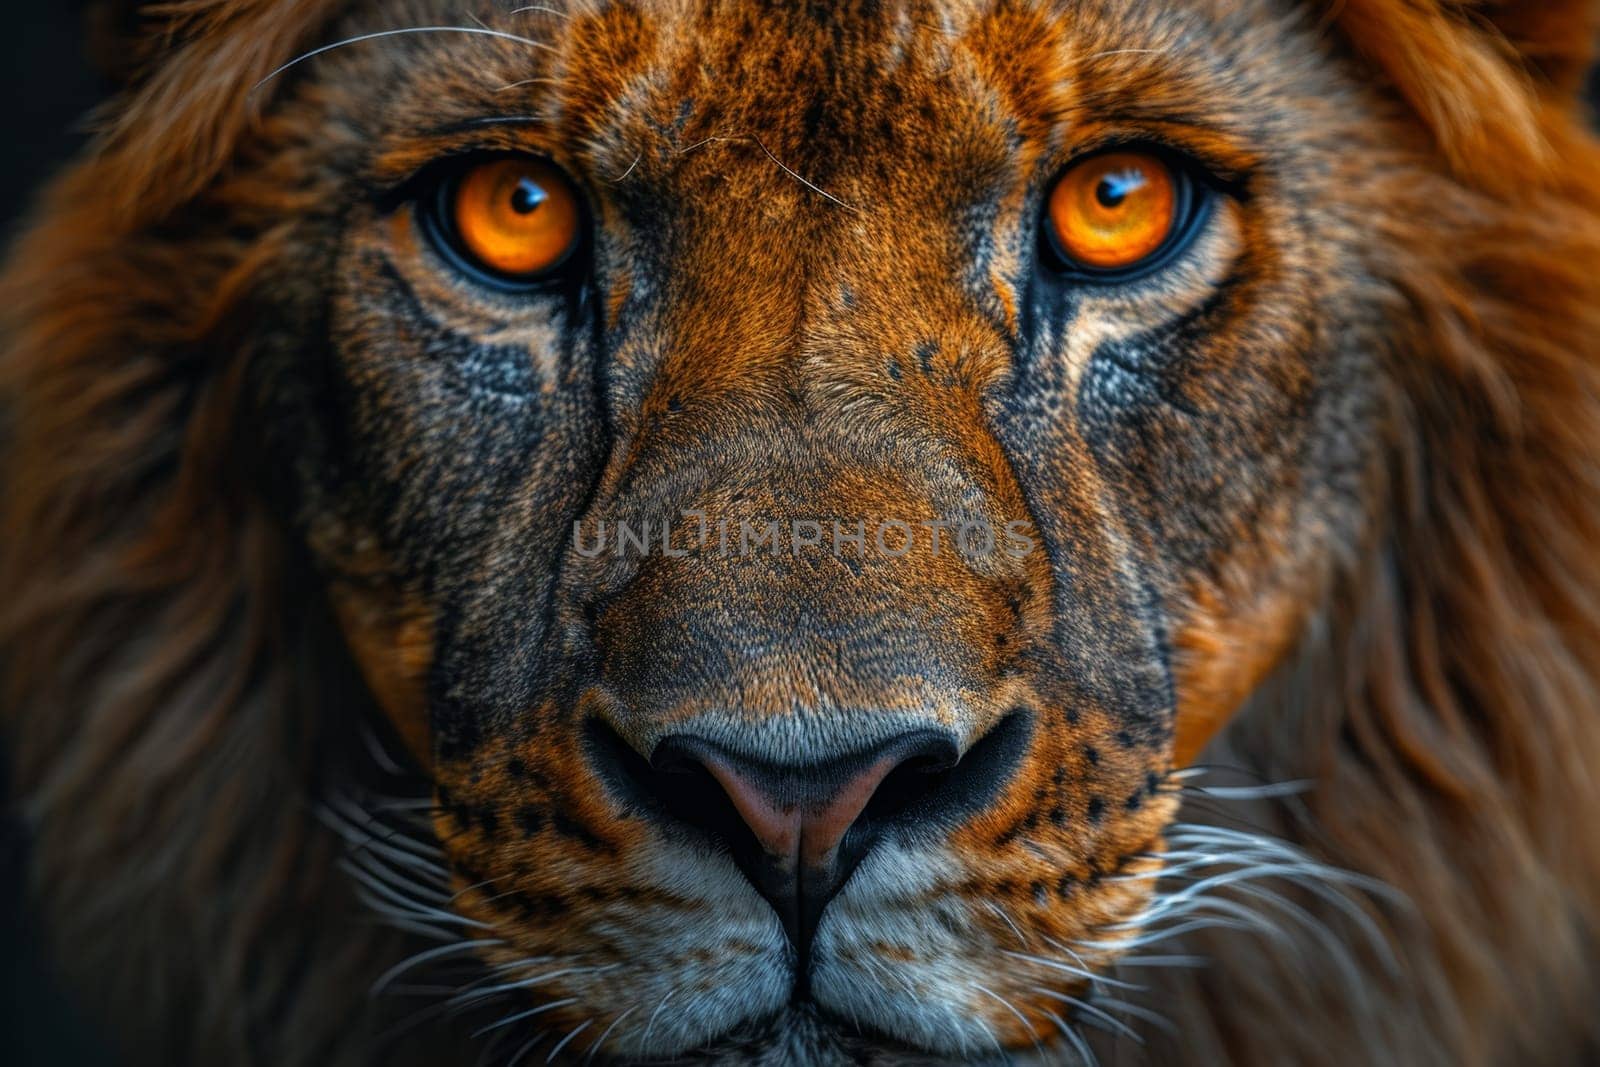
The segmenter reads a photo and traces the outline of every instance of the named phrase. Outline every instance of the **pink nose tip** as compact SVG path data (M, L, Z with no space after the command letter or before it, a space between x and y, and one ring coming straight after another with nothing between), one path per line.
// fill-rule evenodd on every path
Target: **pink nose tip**
M849 877L876 833L894 821L908 816L937 789L942 772L952 768L960 754L952 738L935 731L919 731L901 736L861 754L812 766L783 766L739 754L693 737L679 735L662 740L649 761L659 777L655 785L678 816L720 838L753 887L769 900L803 959L826 905ZM706 788L694 787L697 777Z
M788 868L824 869L833 865L841 841L865 810L887 776L907 761L898 753L881 755L855 770L833 788L809 798L771 790L771 784L720 754L703 754L702 764L721 786L739 816L771 858Z

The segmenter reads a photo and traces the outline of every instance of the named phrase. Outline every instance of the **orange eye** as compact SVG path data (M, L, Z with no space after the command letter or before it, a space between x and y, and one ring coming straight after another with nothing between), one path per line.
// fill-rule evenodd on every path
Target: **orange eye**
M1048 224L1055 247L1070 264L1096 271L1115 271L1135 266L1165 247L1178 222L1180 205L1180 178L1164 161L1148 153L1125 151L1097 155L1070 168L1055 184L1048 202Z
M546 274L562 264L577 244L582 226L577 194L568 180L551 165L532 159L507 158L478 164L447 186L443 213L461 249L476 267L509 282L527 282Z

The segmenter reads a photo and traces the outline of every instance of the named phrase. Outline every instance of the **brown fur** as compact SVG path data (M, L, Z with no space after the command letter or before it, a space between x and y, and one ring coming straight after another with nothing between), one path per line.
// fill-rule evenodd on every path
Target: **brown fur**
M1600 873L1594 828L1579 814L1600 800L1597 668L1600 649L1594 542L1600 536L1596 338L1600 338L1600 157L1565 93L1526 92L1473 73L1487 43L1461 56L1430 38L1426 49L1391 29L1426 7L1346 4L1358 44L1382 62L1408 95L1456 86L1438 100L1416 100L1441 151L1473 185L1438 181L1403 194L1392 269L1405 300L1393 355L1410 385L1397 421L1386 536L1379 551L1350 567L1293 662L1255 696L1211 759L1235 759L1271 780L1316 778L1314 796L1274 817L1335 862L1378 875L1408 893L1430 935L1406 944L1404 979L1373 982L1386 1063L1587 1063L1600 1047L1594 1016ZM1330 1008L1326 996L1268 958L1236 961L1225 983L1199 979L1164 994L1183 1002L1185 1056L1265 1062L1316 1062L1362 1028ZM1556 81L1569 88L1588 53L1583 32L1568 30ZM1311 1023L1275 1033L1251 1026L1250 1020L1281 1011ZM1442 15L1425 33L1464 33ZM1339 1051L1328 1062L1359 1060L1365 1053Z
M7 429L0 521L4 703L20 811L35 837L32 878L63 968L140 1063L372 1063L390 1006L368 1004L364 988L404 943L367 927L336 864L341 848L311 814L317 799L350 774L340 756L376 699L424 766L441 753L424 719L437 616L385 545L331 507L310 522L286 509L267 427L280 414L254 394L262 307L311 334L326 326L327 294L306 287L345 217L326 143L351 152L361 133L321 124L353 86L261 77L330 34L341 5L310 0L185 1L145 28L137 74L92 151L49 190L0 283ZM1383 879L1412 902L1380 913L1400 970L1361 950L1370 1009L1299 950L1209 931L1193 941L1218 963L1198 973L1158 972L1150 1002L1179 1025L1156 1062L1564 1064L1599 1054L1600 836L1586 823L1600 792L1600 153L1573 100L1596 27L1595 4L1474 4L1342 0L1327 60L1360 84L1375 117L1351 169L1375 213L1369 262L1385 294L1375 334L1387 380L1380 466L1365 491L1373 526L1321 568L1297 568L1288 516L1264 511L1192 589L1177 634L1180 763L1248 701L1202 761L1235 763L1270 780L1314 779L1310 795L1251 813L1323 860ZM575 745L508 733L437 769L460 806L437 817L458 872L512 857L525 913L586 879L625 897L605 858L637 849L644 833L591 792ZM678 394L726 400L785 357L771 324L791 313L754 262L706 274L749 302L685 310L670 328L688 349L738 351L743 359L680 364L628 416L653 425ZM998 857L980 891L1060 938L1129 913L1138 894L1116 889L1068 914L1003 864L1007 831L1038 815L1038 797L1019 785L957 837L967 854ZM1043 575L1011 573L1015 610L984 580L926 563L916 579L978 606L950 623L986 668L1007 661L999 633L1028 646L1044 632ZM588 74L565 108L583 118L631 90L648 61L644 20L625 8L585 13L565 61ZM986 54L1023 127L1058 106L1034 75L1075 25L1004 4ZM782 219L781 204L822 205L799 183L768 195L769 161L802 150L775 121L717 181ZM586 844L502 840L504 821L463 819L519 789L526 807L559 806L593 838ZM1115 827L1075 873L1098 886L1107 857L1132 857L1169 814L1169 797ZM996 340L955 308L940 325L973 355L952 376L1003 377ZM627 603L598 625L619 662L651 656L641 610ZM951 451L992 472L997 510L1017 494L988 438L953 430ZM1136 67L1106 95L1152 106L1172 87ZM1076 734L1036 761L1095 780ZM1024 1049L1046 1029L1028 1002L1026 1028L987 1004L1008 1044ZM632 463L669 463L689 439L643 438ZM506 904L480 887L458 903L465 914L500 923ZM898 490L864 477L855 497L886 508ZM379 49L363 76L380 79L410 53ZM512 780L518 762L547 761L545 787ZM429 141L387 161L402 174L437 147ZM792 678L755 694L778 706L802 683ZM749 232L703 253L738 261ZM648 577L669 592L693 587L664 570ZM520 930L535 946L568 930Z

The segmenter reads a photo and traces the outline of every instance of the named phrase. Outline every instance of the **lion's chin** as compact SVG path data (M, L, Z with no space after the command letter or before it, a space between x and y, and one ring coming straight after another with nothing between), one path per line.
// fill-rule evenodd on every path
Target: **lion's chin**
M931 1067L943 1064L955 1065L1016 1064L1024 1062L1011 1052L966 1053L918 1047L903 1042L874 1026L871 1020L846 1018L809 1000L794 1002L774 1017L755 1023L746 1023L713 1042L695 1050L657 1060L628 1058L617 1062L636 1067L657 1063L716 1065L733 1064L767 1067L843 1067L847 1065L870 1065L874 1067Z
M639 1067L656 1064L725 1064L822 1067L847 1064L906 1065L1017 1063L1015 1057L987 1050L929 1047L903 1040L893 1034L893 1020L872 1018L860 1013L855 1016L826 1007L809 996L797 997L766 1017L741 1019L713 1038L682 1048L622 1049L600 1062Z

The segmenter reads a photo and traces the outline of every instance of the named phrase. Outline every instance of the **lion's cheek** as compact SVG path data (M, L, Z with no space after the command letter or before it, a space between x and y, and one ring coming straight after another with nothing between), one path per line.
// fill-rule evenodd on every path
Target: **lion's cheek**
M426 679L434 657L434 619L432 610L420 600L395 591L336 582L329 588L329 599L347 645L369 689L395 731L423 769L432 767L432 743L427 714Z
M1195 610L1173 634L1176 709L1174 766L1186 766L1193 762L1292 648L1304 622L1306 608L1303 597L1278 590L1236 603L1209 587L1191 596Z

